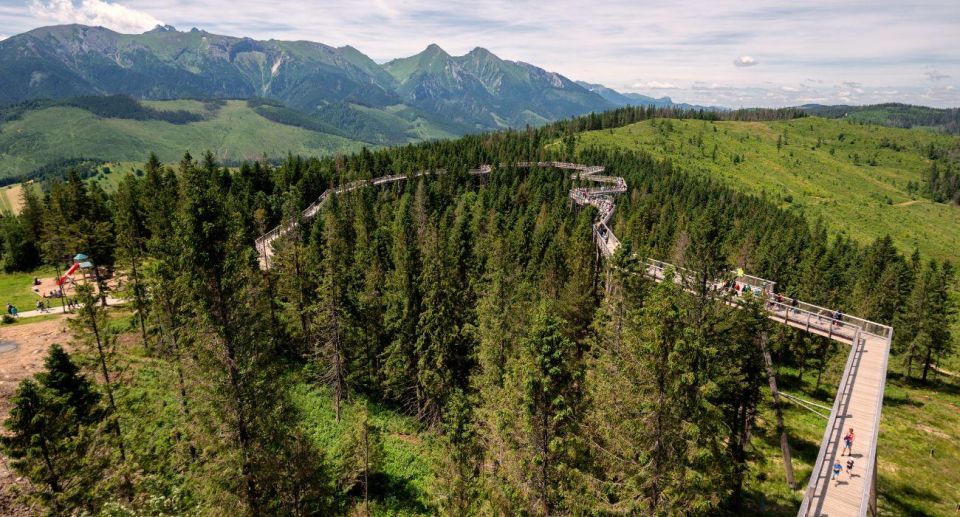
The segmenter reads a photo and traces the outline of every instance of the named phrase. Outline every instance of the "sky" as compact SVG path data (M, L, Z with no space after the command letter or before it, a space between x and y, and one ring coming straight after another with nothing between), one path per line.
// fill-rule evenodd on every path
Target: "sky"
M433 42L457 56L480 45L503 58L528 62L574 79L681 102L734 107L903 102L941 107L960 107L960 0L914 1L805 0L801 2L603 0L582 1L472 0L316 0L308 1L272 0L0 0L0 38L46 25L69 23L100 25L125 33L138 33L166 23L185 31L195 27L214 33L263 39L304 39L336 46L352 45L379 62L417 53Z

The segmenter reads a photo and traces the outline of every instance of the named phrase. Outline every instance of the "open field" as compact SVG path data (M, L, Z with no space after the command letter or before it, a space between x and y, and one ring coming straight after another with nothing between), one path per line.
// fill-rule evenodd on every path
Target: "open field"
M54 277L55 273L52 267L43 267L31 272L4 273L0 274L0 301L3 305L4 309L8 303L12 304L18 308L21 312L33 310L38 297L36 293L32 291L34 278ZM47 287L48 290L53 288Z
M960 146L960 138L923 131L854 124L844 121L810 117L786 121L762 122L718 122L660 119L643 122L615 129L588 132L578 135L578 149L596 147L643 150L660 159L668 159L679 169L708 175L745 190L768 196L786 207L803 211L813 219L820 218L832 228L863 242L888 234L907 254L915 247L928 256L956 259L960 254L960 208L932 202L907 191L908 182L920 182L932 165L925 152L931 144L941 147Z

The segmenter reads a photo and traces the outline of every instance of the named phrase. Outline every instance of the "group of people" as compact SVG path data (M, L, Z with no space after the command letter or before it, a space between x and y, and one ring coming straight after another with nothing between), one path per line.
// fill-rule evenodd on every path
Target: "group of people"
M733 282L731 281L728 285L728 287L732 288L738 295L743 296L751 295L760 297L764 291L761 288L757 287L752 287L746 284L741 284L737 282ZM732 286L729 284L732 283Z
M39 278L35 277L33 281L33 291L39 296L41 296L45 299L55 298L59 298L63 296L62 288L58 287L58 288L41 294L40 289L42 283Z
M42 313L50 312L51 308L51 299L63 299L65 306L69 311L77 307L77 302L73 299L66 296L61 286L51 291L41 294L40 289L42 283L40 279L36 277L33 280L33 290L37 295L43 297L36 301L36 310ZM13 305L8 302L7 309L7 313L14 317L18 316L18 309Z
M48 312L50 308L50 303L49 298L44 297L46 298L42 300L38 299L36 303L36 309L41 312Z
M854 429L850 428L847 434L843 437L844 447L841 453L841 456L852 456L852 446L855 438ZM831 478L832 481L836 481L839 486L840 475L843 470L843 466L838 459L833 466L833 474ZM853 477L854 459L849 459L846 463L846 472L848 480Z

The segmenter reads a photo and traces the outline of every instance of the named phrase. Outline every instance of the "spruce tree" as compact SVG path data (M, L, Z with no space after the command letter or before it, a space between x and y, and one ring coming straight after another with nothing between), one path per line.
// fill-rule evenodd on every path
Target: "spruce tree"
M96 368L107 398L109 426L115 439L114 444L119 455L120 462L125 462L127 458L126 446L115 395L120 370L116 364L116 348L117 338L115 330L108 324L106 310L98 302L91 285L85 284L77 287L78 316L70 322L76 338L88 348L90 353L96 358Z
M150 352L151 348L147 334L146 323L148 306L147 293L142 278L145 244L147 238L144 215L142 210L140 184L132 175L128 174L118 186L114 196L114 217L117 233L117 253L123 264L128 270L127 288L123 294L134 302L135 315L140 331L144 347Z
M349 396L351 380L351 364L353 360L353 347L355 328L350 308L346 261L349 260L349 249L344 239L341 218L335 203L326 214L323 230L325 247L322 260L320 281L317 291L317 300L311 311L314 337L313 356L317 363L322 383L330 388L333 396L336 420L340 422L342 405Z
M103 465L95 453L91 454L95 427L103 416L99 406L99 395L91 382L79 373L79 368L61 347L53 344L44 362L44 370L33 378L22 381L11 401L12 407L4 425L9 434L0 437L0 449L13 460L10 464L14 470L32 481L34 490L31 496L46 506L55 514L91 504L93 486L98 482Z

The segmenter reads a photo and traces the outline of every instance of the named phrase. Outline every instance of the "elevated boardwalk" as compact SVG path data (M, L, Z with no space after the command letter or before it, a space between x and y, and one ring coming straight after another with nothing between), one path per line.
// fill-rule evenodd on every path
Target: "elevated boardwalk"
M876 514L876 449L888 360L893 331L891 327L843 314L839 312L796 300L786 300L774 293L775 282L741 273L728 275L735 280L721 279L714 283L714 289L726 289L735 284L737 292L761 297L769 318L775 322L843 343L851 346L821 445L798 515L861 516ZM578 206L590 205L599 209L593 232L600 253L608 258L615 254L621 244L608 225L615 211L615 195L628 191L623 177L603 175L604 167L562 162L520 162L512 165L520 168L541 167L572 171L573 179L598 183L597 187L574 187L568 195ZM314 217L329 197L367 186L384 185L428 175L444 173L443 169L355 181L326 191L300 214L303 221ZM275 240L299 223L293 220L260 236L255 242L263 269L269 268ZM830 481L832 466L839 461L845 468L847 457L841 457L843 437L851 427L856 434L852 457L855 461L853 478L842 473L840 483ZM667 271L674 271L673 281L682 281L685 270L667 263L647 258L645 274L656 281L665 281ZM472 175L487 176L494 169L489 164L468 171Z

